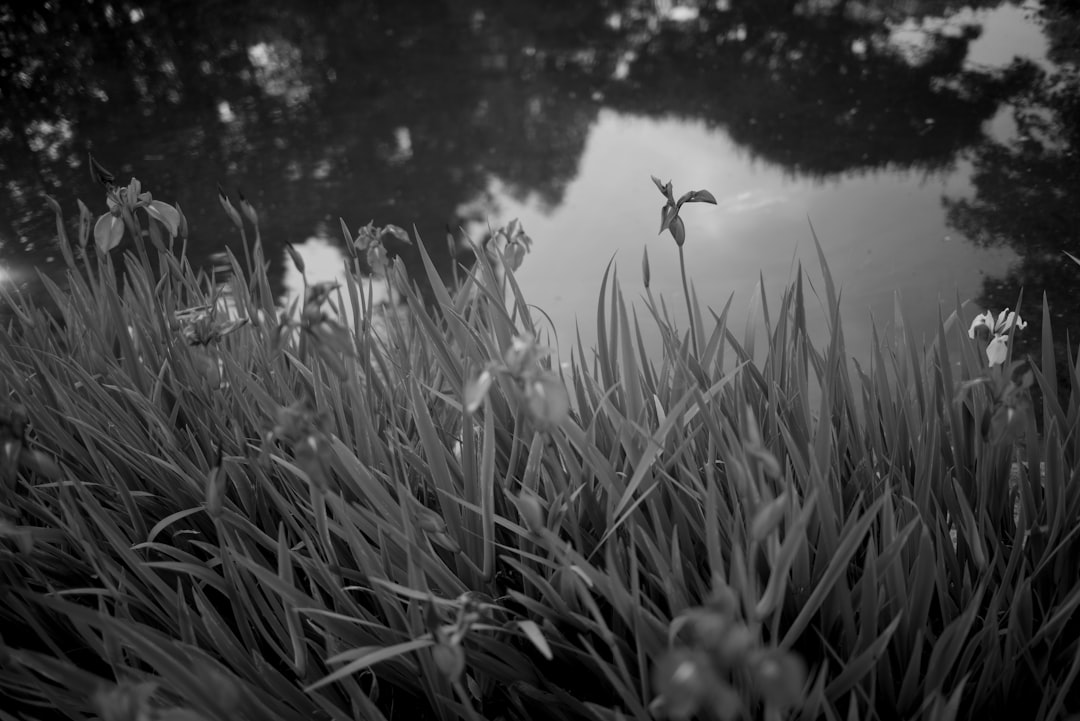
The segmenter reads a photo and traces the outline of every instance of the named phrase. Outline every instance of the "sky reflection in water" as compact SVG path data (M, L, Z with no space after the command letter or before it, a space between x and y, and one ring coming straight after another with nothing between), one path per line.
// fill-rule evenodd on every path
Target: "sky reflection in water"
M676 193L702 186L714 192L718 207L691 206L685 214L688 260L700 300L718 312L732 294L732 328L741 332L744 316L758 305L759 282L764 279L767 303L774 306L801 261L815 285L820 277L810 223L824 247L831 271L841 287L848 351L868 358L873 320L880 331L892 323L897 293L910 327L923 335L936 332L940 306L946 315L961 301L976 299L987 275L1002 276L1018 257L1009 247L974 248L947 225L941 196L970 197L971 164L962 160L955 167L938 172L892 169L848 174L826 180L794 177L781 166L756 161L721 131L709 130L702 122L645 119L604 111L591 129L578 174L557 213L546 212L542 204L501 199L504 215L518 217L538 242L517 277L529 299L550 315L563 349L574 340L575 319L586 338L594 338L599 279L608 260L614 256L630 298L643 296L639 268L641 250L648 246L654 293L665 296L679 318L681 289L676 249L670 236L651 233L660 202L648 175L674 180ZM1019 55L1046 66L1045 38L1021 7L1006 6L990 11L961 11L947 21L926 21L929 26L980 24L984 33L969 46L966 65L999 71ZM889 40L915 54L926 39L922 25L910 20L895 29ZM1004 143L1015 137L1010 107L1003 107L987 125L986 132ZM825 318L819 312L813 322L824 331ZM649 323L644 323L647 336L655 336Z

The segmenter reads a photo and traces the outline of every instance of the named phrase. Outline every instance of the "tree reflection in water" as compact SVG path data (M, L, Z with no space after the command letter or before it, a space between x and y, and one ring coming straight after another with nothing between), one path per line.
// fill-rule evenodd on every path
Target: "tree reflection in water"
M0 121L0 175L6 201L0 209L0 263L12 276L30 278L33 270L57 271L53 219L39 196L48 191L73 210L76 195L101 211L84 162L89 149L119 175L135 174L151 186L156 198L181 202L194 233L190 247L193 264L209 265L235 240L216 203L216 182L242 189L265 219L271 280L278 293L285 288L284 241L300 243L343 219L353 228L372 220L417 228L447 278L454 253L442 240L448 226L483 225L498 201L489 192L494 179L516 199L531 197L554 209L575 177L590 129L602 108L649 118L679 117L726 132L753 156L797 176L818 179L889 169L936 171L952 168L963 151L974 158L976 198L949 202L951 223L979 243L1011 243L1025 260L1010 284L1025 282L1029 298L1073 270L1049 258L1077 219L1066 197L1077 186L1070 158L1077 131L1063 120L1076 115L1075 50L1075 16L1049 2L1047 27L1061 71L1052 77L1019 63L1003 74L970 67L965 61L979 27L938 23L915 52L895 41L901 24L953 16L961 4L948 2L741 0L673 3L615 0L557 6L541 0L398 3L378 0L314 5L290 0L167 2L118 0L98 3L58 2L27 12L0 3L0 83L6 111ZM1009 143L991 142L982 129L1007 103L1016 106L1021 139ZM1004 304L989 284L983 302ZM1055 308L1075 317L1064 295ZM414 249L401 247L407 262L415 262ZM1000 2L963 3L987 9Z
M1080 270L1062 251L1080 255L1080 114L1080 6L1063 0L1044 5L1045 32L1050 44L1048 56L1055 66L1049 72L1028 62L1017 61L1010 73L1023 79L1010 111L1016 127L1014 137L980 143L972 152L974 197L969 199L945 199L949 223L978 245L1010 245L1021 259L1005 278L986 278L979 304L994 309L1014 306L1023 289L1027 317L1033 326L1018 338L1015 352L1040 358L1042 295L1046 295L1057 345L1056 354L1060 370L1067 360L1066 333L1074 344L1080 333Z

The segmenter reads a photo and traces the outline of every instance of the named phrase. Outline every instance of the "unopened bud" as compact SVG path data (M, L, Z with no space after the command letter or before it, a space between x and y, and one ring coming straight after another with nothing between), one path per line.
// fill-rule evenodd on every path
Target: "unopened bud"
M151 682L135 684L126 682L122 682L109 690L100 690L94 695L93 702L102 721L129 721L133 719L142 719L151 717L152 709L149 703L150 698L157 692L158 684Z
M681 217L675 216L671 222L669 228L678 246L681 247L685 241L685 227Z
M570 398L565 386L560 378L549 372L541 372L526 386L526 395L530 410L535 420L544 426L558 426L567 418L570 408Z
M418 514L417 525L419 529L428 534L441 533L446 531L446 523L439 515L432 511L425 508Z
M432 656L438 670L452 683L458 682L465 668L465 651L457 644L437 643L432 649Z
M756 654L751 663L751 674L758 691L767 704L779 709L787 709L798 705L802 699L807 672L804 662L797 655L777 649L768 649Z
M258 225L258 216L256 210L248 200L244 197L243 193L238 191L240 207L243 213L253 225Z
M300 253L289 243L285 243L286 250L294 265L301 275L304 275L305 271L305 263Z
M243 222L240 214L233 205L224 191L219 184L218 188L219 196L219 201L224 211L231 222L239 229L243 230Z
M532 534L539 534L545 527L544 513L539 500L536 495L528 491L523 491L515 500L518 510L527 529Z
M709 650L723 667L732 668L739 666L756 644L756 638L747 626L739 623L731 625Z
M325 314L318 303L310 302L305 304L301 316L301 322L308 327L316 326L323 322L326 318Z

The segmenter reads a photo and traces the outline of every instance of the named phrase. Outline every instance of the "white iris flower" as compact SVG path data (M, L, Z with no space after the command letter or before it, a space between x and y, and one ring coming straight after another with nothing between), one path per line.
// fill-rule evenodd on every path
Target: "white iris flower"
M969 338L987 341L986 352L988 360L990 366L1003 364L1007 354L1008 333L1014 327L1020 331L1028 325L1014 311L1004 310L996 318L991 311L987 311L974 318L968 332Z

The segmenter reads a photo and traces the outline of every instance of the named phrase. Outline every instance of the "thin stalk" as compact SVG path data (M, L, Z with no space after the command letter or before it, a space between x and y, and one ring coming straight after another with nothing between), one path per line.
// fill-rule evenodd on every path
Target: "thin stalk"
M695 323L692 305L686 275L683 246L679 244L678 248L682 283L688 311L688 316L693 349L695 357L700 357L695 327Z

